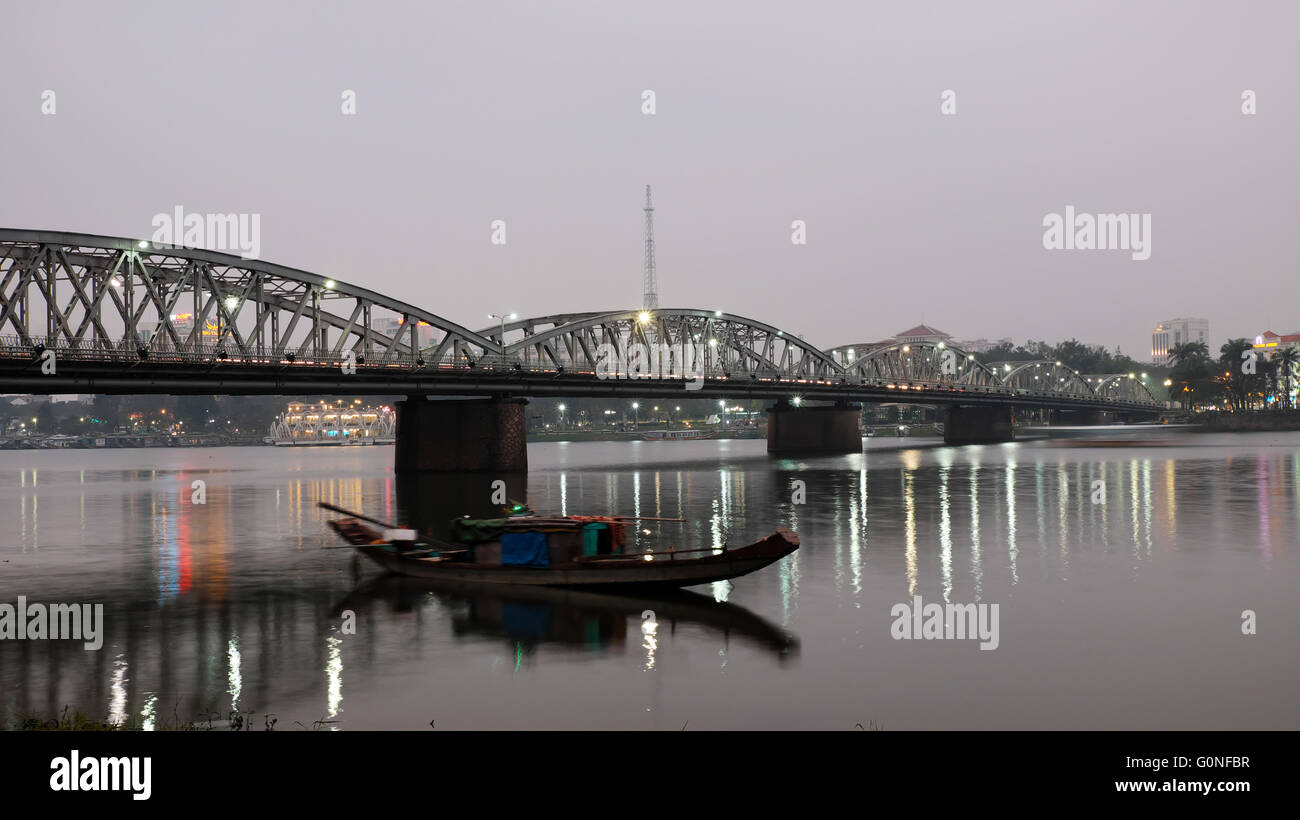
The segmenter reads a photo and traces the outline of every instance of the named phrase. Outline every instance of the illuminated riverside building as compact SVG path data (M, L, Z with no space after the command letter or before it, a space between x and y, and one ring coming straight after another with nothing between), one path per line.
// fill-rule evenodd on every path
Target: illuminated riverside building
M1280 350L1300 348L1300 331L1289 334L1279 334L1267 330L1255 337L1253 345L1253 349L1263 355L1265 359L1272 360ZM1288 405L1293 407L1300 403L1300 361L1291 365L1291 371L1290 375L1280 372L1276 376L1282 384L1289 388Z
M391 408L362 406L360 399L315 403L291 402L285 411L271 426L270 435L277 446L391 444L395 441L395 416Z
M1207 319L1199 318L1175 318L1158 323L1152 333L1152 362L1158 364L1166 363L1169 355L1177 345L1192 342L1202 342L1209 346L1209 324Z

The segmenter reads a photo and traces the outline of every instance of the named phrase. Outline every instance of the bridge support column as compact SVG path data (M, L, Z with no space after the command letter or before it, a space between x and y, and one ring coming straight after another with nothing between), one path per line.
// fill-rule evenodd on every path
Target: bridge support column
M828 406L794 407L782 401L767 411L767 451L774 454L837 454L862 452L862 433L859 426L860 408L840 405Z
M944 415L944 439L947 444L989 443L1007 442L1014 439L1014 411L1010 405L969 406L956 405L946 408Z
M419 396L397 402L395 470L399 472L527 472L525 399L486 399L429 401Z

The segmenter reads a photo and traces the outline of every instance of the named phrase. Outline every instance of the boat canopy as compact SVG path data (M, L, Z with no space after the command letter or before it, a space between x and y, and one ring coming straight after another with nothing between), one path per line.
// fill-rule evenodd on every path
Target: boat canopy
M621 552L626 539L626 524L623 520L601 516L569 516L565 517L518 517L483 519L457 518L451 521L451 536L457 542L469 545L501 540L506 533L564 533L581 534L584 544L584 553L596 555L603 531L608 530L607 551L615 553Z

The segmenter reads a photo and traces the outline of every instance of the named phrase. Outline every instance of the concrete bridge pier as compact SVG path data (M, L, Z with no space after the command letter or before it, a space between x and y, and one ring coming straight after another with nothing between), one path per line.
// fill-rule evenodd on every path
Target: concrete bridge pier
M954 405L946 408L944 414L944 439L947 444L998 443L1014 440L1014 411L1011 405L984 405L970 406Z
M410 397L397 403L395 470L402 473L423 472L459 473L467 472L523 473L527 471L526 426L525 400L520 398L498 398L430 401L422 397Z
M472 474L437 472L398 472L395 477L395 484L398 513L392 520L426 535L442 540L452 540L451 520L467 515L474 518L500 518L502 508L514 502L527 503L527 473L487 472ZM504 487L497 485L498 481L504 482Z
M862 452L862 434L859 424L861 413L860 407L846 405L797 407L781 400L767 411L767 451L773 454L838 454Z

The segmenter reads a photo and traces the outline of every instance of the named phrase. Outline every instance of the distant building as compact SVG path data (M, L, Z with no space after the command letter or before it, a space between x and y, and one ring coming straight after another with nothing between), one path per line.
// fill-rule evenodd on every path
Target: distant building
M1278 349L1300 347L1300 330L1294 333L1282 335L1267 330L1255 337L1253 348L1270 353L1274 350Z
M950 342L953 337L949 334L927 325L921 324L897 334L893 337L893 343L916 344L930 342L928 343Z
M373 329L377 332L390 337L395 336L402 328L405 319L399 317L380 317L373 320ZM433 326L423 321L417 323L417 338L421 349L433 345ZM409 341L409 334L402 339L403 343Z
M990 340L981 337L975 340L960 341L953 343L953 346L970 353L984 353L995 348L1006 346L1014 346L1012 339L1008 337L996 340Z
M1283 349L1300 347L1300 331L1287 334L1278 334L1267 330L1255 337L1253 347L1257 351L1263 353L1265 357L1271 360L1276 352ZM1283 371L1279 371L1278 376L1280 382L1289 387L1288 404L1293 407L1300 404L1300 362L1291 367L1291 373L1287 374Z
M829 352L833 359L842 365L849 365L874 350L899 344L946 344L971 353L981 353L1005 344L1009 345L1013 343L1010 337L996 340L990 340L983 338L967 341L953 341L952 335L926 324L920 324L883 340L846 345L834 348Z
M1177 345L1192 342L1202 342L1209 346L1209 324L1207 319L1199 318L1176 318L1161 322L1154 329L1152 335L1152 362L1162 364L1166 362L1170 353Z

